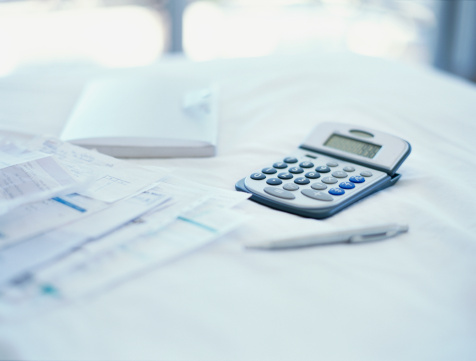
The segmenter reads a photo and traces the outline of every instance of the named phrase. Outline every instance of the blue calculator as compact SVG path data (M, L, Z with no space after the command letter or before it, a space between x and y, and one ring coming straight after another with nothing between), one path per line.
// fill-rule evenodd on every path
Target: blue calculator
M396 172L412 150L408 142L400 138L380 131L343 123L326 122L319 124L298 148L292 154L264 165L236 183L235 187L239 191L251 193L250 199L273 208L302 216L319 219L331 216L366 196L393 185L399 180L401 175Z

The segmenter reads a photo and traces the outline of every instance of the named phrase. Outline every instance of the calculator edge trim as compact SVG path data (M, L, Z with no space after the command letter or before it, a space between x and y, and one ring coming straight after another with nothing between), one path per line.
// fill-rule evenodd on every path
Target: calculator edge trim
M294 207L278 202L278 200L274 201L270 198L266 198L247 189L244 182L246 178L239 180L235 185L235 190L252 194L249 199L275 209L310 218L321 219L329 217L358 201L370 195L395 184L400 179L401 175L399 174L393 174L395 175L385 177L368 188L339 204L335 206L330 205L330 206L323 209L314 210L304 209L298 207Z

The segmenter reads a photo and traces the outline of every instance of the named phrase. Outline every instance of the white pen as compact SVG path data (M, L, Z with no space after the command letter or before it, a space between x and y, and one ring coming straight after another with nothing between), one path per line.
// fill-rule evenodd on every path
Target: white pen
M249 241L244 244L246 248L272 250L278 249L295 248L338 243L357 243L375 241L386 239L408 231L408 226L392 223L382 225L362 228L347 229L342 231L338 231L323 233L316 233L289 238L267 240L263 241Z

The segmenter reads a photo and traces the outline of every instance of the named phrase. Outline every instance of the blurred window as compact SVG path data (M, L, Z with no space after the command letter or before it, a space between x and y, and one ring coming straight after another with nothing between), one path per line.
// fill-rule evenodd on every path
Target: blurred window
M33 63L50 62L68 62L77 61L94 63L112 67L123 67L144 65L156 60L166 49L166 22L160 1L136 1L62 0L25 1L0 1L0 74L5 74L19 66Z
M415 62L430 62L431 32L435 25L434 1L357 0L215 0L199 0L191 3L185 11L184 20L184 51L191 58L201 60L215 58L260 56L269 54L314 51L340 51L347 50L366 55L393 58Z
M182 53L194 60L206 60L218 58L249 57L291 53L349 51L364 55L388 58L417 63L429 64L476 81L476 1L398 0L42 0L0 0L0 74L7 73L19 65L44 61L82 61L117 67L146 65L171 52Z

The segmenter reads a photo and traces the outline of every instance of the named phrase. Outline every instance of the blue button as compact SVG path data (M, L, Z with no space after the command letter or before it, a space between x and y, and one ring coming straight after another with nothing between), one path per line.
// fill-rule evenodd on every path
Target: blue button
M365 178L361 176L352 176L348 179L352 182L355 183L361 183L365 182Z
M266 167L268 168L263 168L262 171L263 173L268 174L273 174L277 172L277 170L271 167Z
M355 188L355 184L351 182L343 182L339 184L339 187L345 189L351 189Z
M339 188L332 188L328 190L329 194L333 195L338 196L345 194L345 191L343 189Z
M280 179L292 179L293 177L293 175L289 173L279 173L278 176Z
M266 176L262 173L254 173L250 175L251 179L257 180L261 180L266 178Z
M296 174L303 173L303 169L299 167L293 167L289 169L289 172L292 173Z
M273 164L273 167L278 169L282 169L287 168L288 165L286 163L282 162L277 162Z
M267 179L266 183L270 185L278 185L282 184L282 180L281 180L277 178L270 178L268 179Z
M302 185L309 184L310 182L310 180L304 177L299 177L294 180L294 182L297 184Z
M320 174L316 172L309 172L305 174L306 177L312 179L316 179L320 177Z
M284 157L284 162L287 163L297 163L298 161L298 159L294 157L286 157L285 159Z
M300 167L305 168L311 168L315 165L312 162L308 161L304 161L300 163Z

